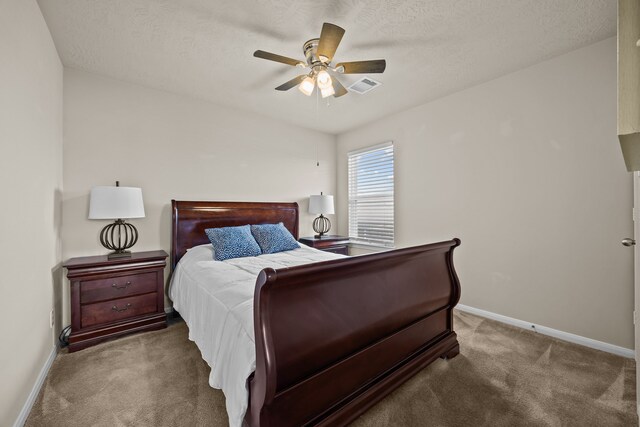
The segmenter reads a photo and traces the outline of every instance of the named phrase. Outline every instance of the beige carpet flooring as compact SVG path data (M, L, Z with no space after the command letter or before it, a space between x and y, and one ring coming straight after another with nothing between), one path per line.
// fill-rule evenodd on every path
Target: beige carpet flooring
M635 410L635 363L631 360L571 344L464 313L456 313L455 325L461 347L461 354L449 361L437 360L359 418L352 426L638 426ZM162 331L134 335L71 354L64 352L57 357L27 421L28 426L227 426L223 393L208 386L209 368L201 358L197 347L187 339L187 329L182 321Z

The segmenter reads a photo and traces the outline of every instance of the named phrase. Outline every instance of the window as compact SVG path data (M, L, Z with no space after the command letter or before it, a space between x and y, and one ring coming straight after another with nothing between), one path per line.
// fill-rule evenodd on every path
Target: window
M392 141L379 145L348 153L348 172L349 236L354 243L359 243L392 247L394 243L394 149Z

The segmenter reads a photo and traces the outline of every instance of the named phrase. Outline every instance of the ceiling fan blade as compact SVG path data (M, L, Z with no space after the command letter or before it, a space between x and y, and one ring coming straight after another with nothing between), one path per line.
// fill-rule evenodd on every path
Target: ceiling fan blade
M386 62L383 58L382 60L376 60L360 61L337 63L336 68L344 67L342 73L345 74L350 74L373 73L384 73L386 66Z
M298 60L268 52L260 50L256 50L254 53L254 57L260 58L282 63L293 66L295 66L299 64L306 65L303 61Z
M346 30L338 26L330 23L324 23L322 29L318 46L317 51L318 56L322 56L327 57L330 63Z
M300 84L307 76L308 75L304 74L296 77L275 88L276 90L281 91L286 91Z
M334 94L333 96L337 98L338 97L342 96L348 93L347 89L341 84L335 76L333 76L332 79L332 85L334 90Z

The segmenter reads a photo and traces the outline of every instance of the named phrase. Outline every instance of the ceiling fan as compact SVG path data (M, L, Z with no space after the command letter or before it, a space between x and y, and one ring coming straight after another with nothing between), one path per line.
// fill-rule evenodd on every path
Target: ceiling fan
M307 62L260 50L254 52L255 57L269 60L303 68L310 68L310 72L298 76L275 88L280 91L285 91L297 86L301 92L308 96L312 94L316 84L323 98L329 96L340 97L348 92L335 76L331 76L329 72L343 74L378 73L383 73L386 67L385 59L337 63L333 68L331 62L345 31L342 27L329 23L324 23L322 29L320 37L309 40L303 45L303 51Z

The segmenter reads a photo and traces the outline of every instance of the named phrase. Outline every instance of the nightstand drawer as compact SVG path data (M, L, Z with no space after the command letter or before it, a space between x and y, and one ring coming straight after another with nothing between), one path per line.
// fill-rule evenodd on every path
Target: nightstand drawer
M111 322L146 314L157 312L157 293L153 292L148 294L91 304L83 305L81 309L81 323L83 328L107 322Z
M157 283L157 272L146 273L122 276L118 276L105 279L82 281L80 291L80 302L83 304L126 297L132 295L142 294L156 291Z

